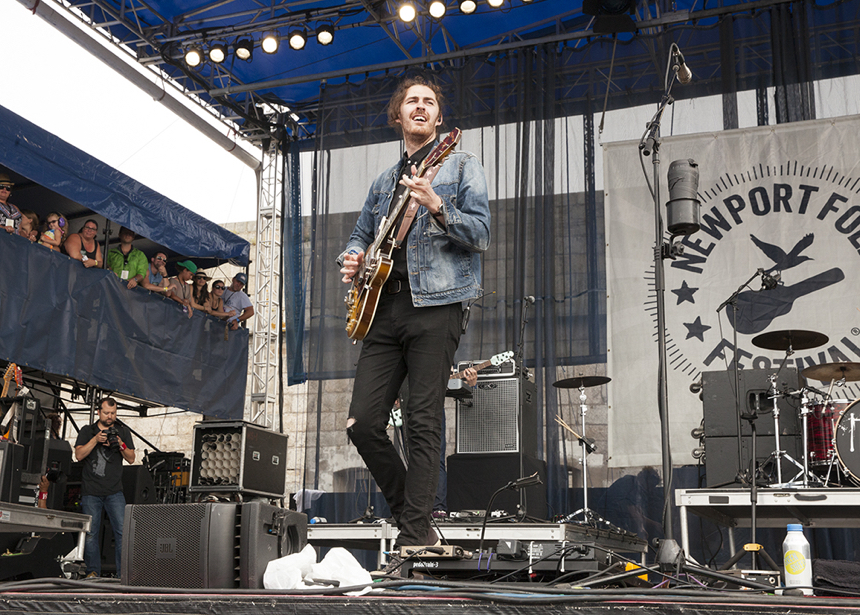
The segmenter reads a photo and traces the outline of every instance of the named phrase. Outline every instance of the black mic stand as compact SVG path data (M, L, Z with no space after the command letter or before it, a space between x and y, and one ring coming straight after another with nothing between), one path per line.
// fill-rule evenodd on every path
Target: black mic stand
M733 369L735 385L734 387L735 393L736 427L738 435L738 445L737 449L738 459L738 474L734 482L739 482L743 484L748 484L748 476L744 470L742 450L742 418L740 398L739 357L736 325L737 321L737 297L755 278L764 275L764 270L759 268L749 279L739 286L737 290L716 309L717 313L731 305L733 312L732 326L733 330ZM754 427L755 416L750 421L754 433ZM714 486L718 488L726 484Z
M523 436L524 432L523 423L523 406L525 391L525 380L529 374L524 363L525 327L528 322L527 315L528 307L534 303L534 297L528 296L523 298L522 310L519 339L516 354L514 359L517 376L518 397L517 412L518 462L519 471L518 476L524 478L524 447ZM519 502L516 518L524 521L527 517L527 501L524 489L518 489ZM488 509L485 514L491 514Z
M685 558L683 552L674 538L672 506L671 499L672 467L669 426L667 376L667 349L665 323L665 281L664 258L674 258L679 247L675 243L664 244L664 229L660 206L660 162L659 158L660 140L660 122L665 109L674 102L671 96L671 88L676 80L679 66L673 55L670 61L675 60L673 76L667 80L665 92L654 116L648 124L639 144L640 153L645 156L652 156L654 186L652 190L654 209L655 231L654 257L658 347L658 411L661 423L662 468L664 488L663 538L660 542L657 558L660 569L679 569L683 564ZM640 158L645 172L644 161Z

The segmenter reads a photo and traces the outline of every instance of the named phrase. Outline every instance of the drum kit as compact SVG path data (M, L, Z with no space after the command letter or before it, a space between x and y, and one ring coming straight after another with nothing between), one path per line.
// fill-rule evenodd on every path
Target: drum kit
M798 390L778 391L776 384L779 371L770 377L771 386L769 397L773 402L776 450L771 453L777 469L776 486L803 487L860 486L860 442L856 441L860 434L860 399L851 401L833 396L834 387L843 387L846 382L860 381L860 363L848 362L833 362L808 367L800 372L807 381L830 382L826 392L808 385ZM779 438L779 411L776 399L787 396L800 398L800 418L802 429L802 442L803 460L801 464L781 449ZM752 344L762 349L786 351L781 367L795 351L815 348L827 344L828 336L814 331L786 330L762 334L752 339ZM798 473L785 484L782 479L781 458L798 467Z

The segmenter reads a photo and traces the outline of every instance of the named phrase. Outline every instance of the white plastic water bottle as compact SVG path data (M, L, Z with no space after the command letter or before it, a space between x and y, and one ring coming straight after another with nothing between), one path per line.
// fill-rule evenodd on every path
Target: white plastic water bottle
M812 595L812 567L810 555L810 545L804 534L802 524L788 524L786 537L783 544L785 576L785 583L786 589L801 588L805 595Z

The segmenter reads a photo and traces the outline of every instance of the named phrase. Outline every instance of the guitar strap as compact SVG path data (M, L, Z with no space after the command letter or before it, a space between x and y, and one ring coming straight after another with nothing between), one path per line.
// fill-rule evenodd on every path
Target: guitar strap
M395 240L394 247L399 248L406 236L413 222L419 208L419 205L410 199L406 212L400 224Z

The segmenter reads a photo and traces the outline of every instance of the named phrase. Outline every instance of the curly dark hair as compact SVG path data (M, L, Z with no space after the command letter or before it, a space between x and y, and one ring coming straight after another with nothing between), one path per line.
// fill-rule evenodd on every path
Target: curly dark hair
M436 97L442 122L437 128L437 132L444 128L444 115L443 110L446 104L445 98L440 87L434 82L421 75L415 75L403 79L398 85L388 104L387 109L388 125L392 127L400 134L402 134L402 125L396 121L399 119L400 109L409 88L416 85L426 86L432 90Z

